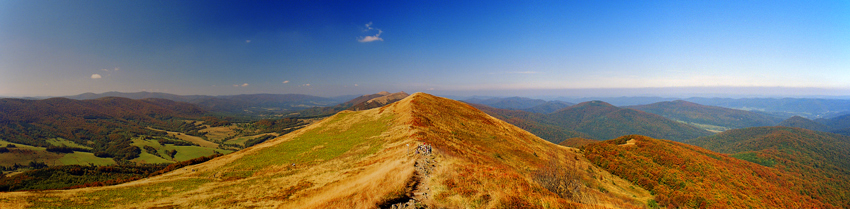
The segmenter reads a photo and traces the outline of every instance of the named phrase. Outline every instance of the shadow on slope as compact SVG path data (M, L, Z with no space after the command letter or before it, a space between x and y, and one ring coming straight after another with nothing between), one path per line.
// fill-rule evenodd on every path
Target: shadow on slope
M619 208L628 207L641 207L652 198L647 191L593 166L575 149L555 145L459 102L417 92L403 100L381 108L355 112L344 111L310 126L255 146L202 163L159 176L116 186L45 192L16 192L0 194L0 207L70 207L93 208L116 207L171 207L238 208L268 207L285 208L371 208L404 202L405 198L415 199L425 207L469 208L566 208L600 206ZM412 149L423 142L433 146L433 154L426 157L414 153Z

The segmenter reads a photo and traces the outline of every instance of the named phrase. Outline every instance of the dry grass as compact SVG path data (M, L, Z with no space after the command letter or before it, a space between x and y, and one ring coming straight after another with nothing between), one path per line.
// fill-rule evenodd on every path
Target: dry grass
M236 125L227 125L229 126L209 127L205 128L200 131L203 132L208 132L205 136L209 139L213 141L220 141L235 134Z
M381 108L355 112L345 111L302 129L243 150L229 154L201 164L190 166L156 177L114 186L63 191L0 193L0 208L12 208L30 206L101 208L105 207L122 208L133 207L232 208L374 208L386 201L404 194L414 172L414 157L408 154L411 147L423 142L431 144L435 150L436 166L432 175L420 186L429 188L434 193L427 203L437 207L456 208L549 208L594 207L625 208L642 207L651 196L644 190L595 167L582 157L578 150L552 144L518 128L496 119L460 102L417 93L403 100ZM548 166L572 171L581 183L580 194L562 197L539 184L535 174Z

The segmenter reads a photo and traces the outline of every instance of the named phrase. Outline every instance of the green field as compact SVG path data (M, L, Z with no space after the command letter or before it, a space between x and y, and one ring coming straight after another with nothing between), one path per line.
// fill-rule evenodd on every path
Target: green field
M89 165L90 163L96 165L106 165L115 164L115 161L111 158L102 158L94 156L94 154L85 152L76 152L70 153L64 155L63 157L59 158L59 162L64 165Z
M91 149L91 147L84 146L76 143L72 141L67 140L62 138L51 138L53 139L48 139L46 142L50 143L51 145L58 146L62 146L80 148Z
M141 138L134 138L132 145L137 146L143 150L139 158L134 159L134 161L139 162L143 161L148 163L171 162L183 161L201 157L213 155L217 152L224 154L234 152L230 150L218 149L194 146L176 146L172 144L161 145L157 140L145 140ZM144 146L149 146L155 148L157 151L158 156L152 155L144 151ZM176 150L177 152L172 160L165 151Z
M250 136L245 136L232 139L225 142L223 143L226 144L235 144L244 145L246 141L260 137L268 135L274 135L276 134L267 133L265 134L261 134Z
M154 200L158 198L171 196L180 193L195 189L204 184L210 181L206 179L191 178L152 184L153 185L131 186L116 189L102 190L86 193L78 194L74 201L51 196L32 196L26 200L34 205L31 207L38 208L108 208L123 204Z
M146 152L142 152L138 158L132 160L133 162L146 163L174 163L174 161L168 160L163 158L159 156L153 155Z

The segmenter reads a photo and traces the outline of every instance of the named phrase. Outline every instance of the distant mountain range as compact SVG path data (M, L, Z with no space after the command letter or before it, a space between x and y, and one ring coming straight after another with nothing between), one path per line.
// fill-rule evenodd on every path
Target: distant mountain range
M554 98L552 101L562 101L570 103L579 103L589 101L602 101L619 107L645 105L655 103L681 100L708 106L712 106L766 113L778 118L785 119L797 115L812 119L823 118L832 118L850 114L850 100L846 99L804 98L720 98L714 97L710 98L702 97L678 98L658 97L637 97L585 97L581 98L559 97ZM503 98L497 97L473 97L475 98L463 99L462 101L473 103L482 104L503 109L525 109L498 105L500 100L518 100L514 97ZM524 100L529 102L536 99L524 98ZM536 103L539 103L546 100L540 100Z
M817 131L835 133L847 136L850 136L850 114L845 115L833 118L821 118L814 120L812 120L798 116L795 116L786 120L779 124L779 126L791 127L795 127L807 129Z
M192 95L184 96L164 93L150 92L137 92L133 93L111 92L107 92L101 94L87 93L74 96L69 96L65 98L81 100L102 98L105 97L121 97L135 99L157 98L190 103L195 104L209 111L218 112L233 112L292 111L301 110L313 107L319 107L335 105L341 102L336 99L300 94L251 94L220 96Z
M560 109L574 105L573 103L558 101L548 101L537 99L533 99L521 97L510 97L506 98L493 98L485 99L475 98L464 100L463 101L468 103L481 104L501 109L514 110L521 110L529 112L546 114L554 112Z
M645 105L630 106L625 107L659 115L675 120L685 122L709 130L718 131L741 128L763 126L773 126L781 122L781 119L754 112L727 108L703 105L681 100L661 102Z
M358 97L353 100L345 103L352 104L347 110L357 111L360 110L366 110L381 107L405 98L410 95L404 92L391 93L383 91L376 94L368 95L364 95L365 98ZM368 100L364 99L368 97Z
M463 103L422 93L413 94L390 104L407 93L382 92L357 98L337 106L336 114L307 127L276 138L268 137L261 144L201 163L121 186L46 192L0 193L0 207L17 207L22 204L38 206L111 208L139 207L240 207L323 208L407 208L411 206L431 208L644 208L850 208L850 136L790 127L770 126L733 129L716 134L648 112L615 106L601 101L584 102L546 114L495 108L480 104ZM13 105L0 106L1 118L17 118L3 123L13 131L44 130L55 126L42 121L70 119L76 123L113 131L119 122L148 121L151 126L167 120L185 127L187 123L173 115L191 117L205 111L192 104L158 99L134 100L111 97L92 100L51 99L43 101L9 100ZM702 122L719 124L751 117L749 113L682 102L649 105L643 108L660 108L662 113L693 121L717 114L719 119ZM842 117L828 119L827 125L801 117L793 117L781 123L815 128L844 126ZM61 114L50 105L77 107L79 103L99 103L102 113L73 112ZM574 148L556 145L531 134L536 132L564 138L560 143ZM342 109L372 103L388 103L379 108L351 111ZM131 133L112 131L106 138L121 143ZM68 127L72 136L87 136L88 127ZM229 191L234 187L247 188L237 194ZM643 135L657 136L683 141L688 144ZM30 118L25 115L43 113L49 116ZM273 121L262 121L251 126L262 126ZM16 175L7 183L26 178ZM13 115L22 110L29 114Z
M594 166L577 150L549 143L523 130L487 115L463 103L420 93L382 108L360 111L342 112L311 126L254 147L133 183L133 185L40 193L0 193L0 208L22 202L60 207L124 208L131 207L172 207L231 208L246 207L305 208L597 208L643 208L653 197L648 191ZM244 188L233 194L233 188Z
M365 110L380 107L400 100L405 98L410 95L404 92L391 93L384 91L374 94L363 95L333 106L323 107L314 107L299 111L294 115L298 117L323 117L332 115L344 110L350 110L354 111L361 110Z
M773 113L782 118L788 118L797 115L812 119L821 118L830 118L848 114L850 110L850 100L836 99L795 98L743 98L739 99L723 98L689 98L683 100L704 105L716 106L736 109L751 110Z
M682 123L671 120L658 115L636 110L624 108L619 108L604 102L598 101L590 101L571 106L547 115L549 123L570 129L589 134L592 139L611 139L630 134L638 134L658 138L673 140L682 140L711 135L708 131Z
M535 134L554 143L559 143L568 139L577 137L600 140L612 139L623 135L634 134L639 134L674 140L682 140L711 135L711 132L692 126L665 118L661 116L637 110L616 107L601 101L590 101L567 107L552 113L544 114L513 110L502 110L479 105L472 105L489 114L526 129Z

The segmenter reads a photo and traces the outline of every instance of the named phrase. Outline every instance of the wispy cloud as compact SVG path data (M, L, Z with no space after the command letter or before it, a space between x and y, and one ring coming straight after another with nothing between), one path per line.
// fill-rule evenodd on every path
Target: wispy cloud
M370 22L365 25L366 27L367 28L363 31L366 32L373 30L377 30L377 34L373 36L369 36L361 37L357 40L362 43L377 41L383 41L383 39L379 36L382 34L382 30L371 27L372 23L373 22Z
M244 83L240 86L245 87L249 85L250 84L246 83Z
M105 73L103 75L99 74L92 74L91 77L93 79L100 79L104 77L110 77L113 72L117 72L121 69L117 67L113 69L100 69Z
M283 84L290 83L288 82L290 81L286 80L282 82Z
M302 86L308 87L312 84L304 84Z
M246 40L246 43L251 43L251 40Z
M240 85L239 84L235 84L232 86L237 87L246 87L250 84L246 83L244 83Z
M101 71L108 72L116 72L120 70L121 69L117 67L111 70L109 69L101 69Z

